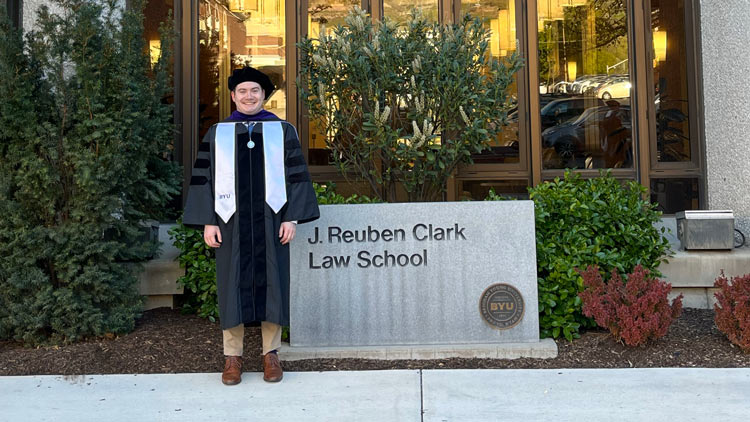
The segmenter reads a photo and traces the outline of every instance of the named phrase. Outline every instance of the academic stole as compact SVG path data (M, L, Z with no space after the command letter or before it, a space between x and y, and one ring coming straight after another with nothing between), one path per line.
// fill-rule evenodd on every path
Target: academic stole
M236 128L237 122L217 123L215 138L215 175L214 192L215 200L214 209L226 224L236 210L235 176L236 172ZM243 122L248 128L250 138L255 124L262 124L264 159L265 185L265 201L276 214L287 201L284 168L284 137L281 122ZM251 139L246 146L251 149L255 146Z

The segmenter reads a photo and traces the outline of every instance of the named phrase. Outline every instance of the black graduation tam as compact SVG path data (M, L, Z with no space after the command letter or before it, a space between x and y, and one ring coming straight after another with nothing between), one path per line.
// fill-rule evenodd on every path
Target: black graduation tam
M228 87L230 91L233 91L238 84L245 82L257 82L265 92L265 99L269 98L271 94L275 89L275 87L268 76L262 72L252 67L247 66L233 71L232 75L228 79Z

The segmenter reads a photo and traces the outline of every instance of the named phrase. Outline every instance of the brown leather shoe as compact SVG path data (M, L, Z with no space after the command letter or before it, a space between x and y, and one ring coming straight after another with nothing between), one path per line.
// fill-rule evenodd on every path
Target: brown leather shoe
M283 376L283 371L278 357L276 353L268 353L264 355L263 363L264 361L264 375L263 379L267 382L278 382L282 380Z
M241 383L242 365L242 357L238 356L226 356L225 365L224 370L222 374L222 380L223 384L228 385L235 385Z

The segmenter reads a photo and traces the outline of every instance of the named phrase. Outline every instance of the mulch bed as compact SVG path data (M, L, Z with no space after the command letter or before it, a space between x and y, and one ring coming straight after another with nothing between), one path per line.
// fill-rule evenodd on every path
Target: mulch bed
M145 312L132 333L109 339L98 339L60 347L25 348L15 342L0 342L0 375L28 375L57 374L61 375L100 374L221 372L223 365L221 332L218 325L192 315L182 315L178 310L158 309ZM750 367L750 356L732 344L715 327L712 310L685 309L665 337L645 347L629 348L613 340L604 330L590 330L572 342L558 339L559 356L554 359L533 359L527 358L511 360L458 358L434 360L398 360L394 361L353 359L315 359L283 363L286 371L325 371L348 370L464 368L609 368L648 367ZM246 331L245 371L262 371L260 329L252 328Z

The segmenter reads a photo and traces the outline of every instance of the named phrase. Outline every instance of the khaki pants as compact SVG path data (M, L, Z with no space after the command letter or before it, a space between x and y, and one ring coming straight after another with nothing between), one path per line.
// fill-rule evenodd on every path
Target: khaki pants
M243 356L244 325L241 324L229 329L223 330L223 343L225 356ZM261 322L261 329L263 348L262 352L264 355L271 351L279 348L281 343L281 337L282 329L280 325L269 322Z

